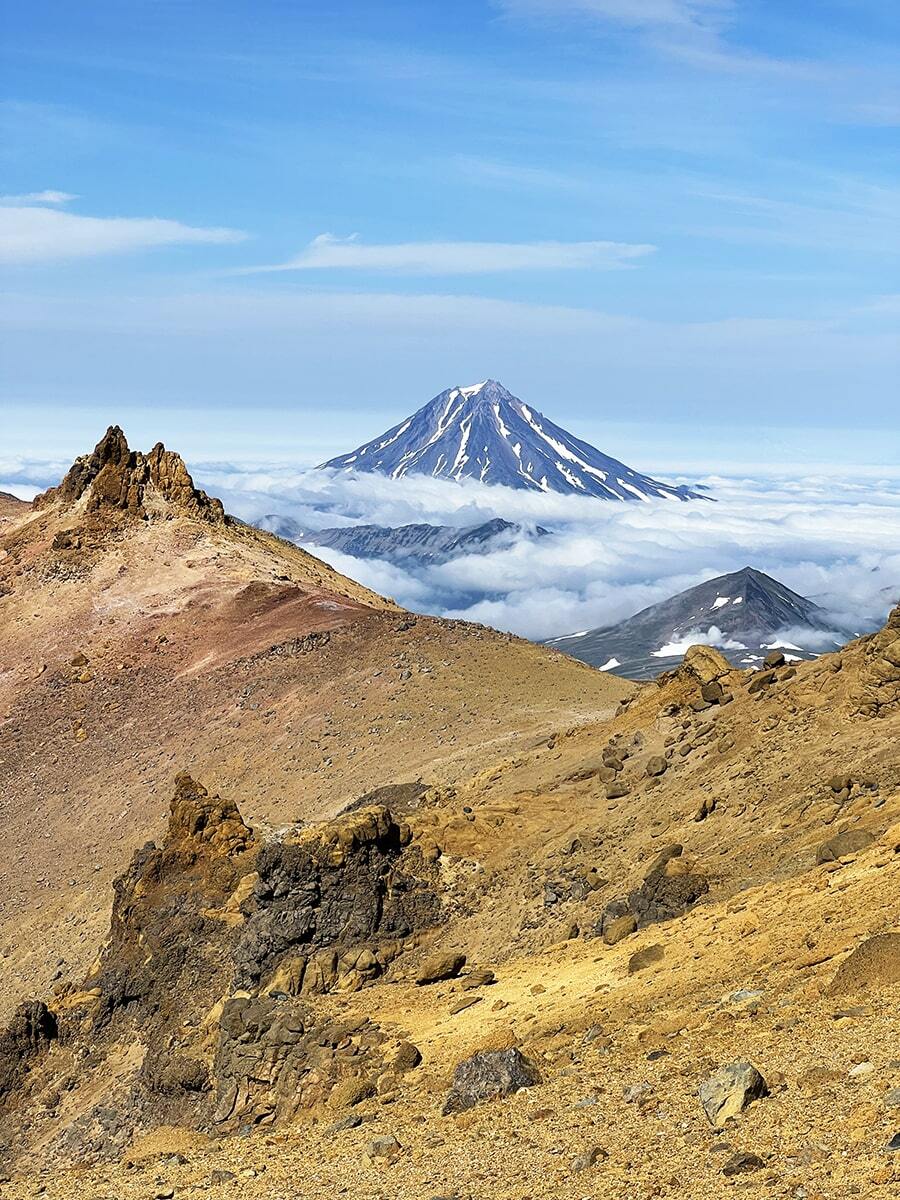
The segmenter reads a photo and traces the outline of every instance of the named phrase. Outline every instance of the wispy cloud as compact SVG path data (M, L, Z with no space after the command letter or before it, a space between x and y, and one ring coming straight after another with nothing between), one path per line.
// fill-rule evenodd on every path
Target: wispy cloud
M736 0L495 0L499 7L510 17L560 22L576 20L615 27L640 35L643 41L662 54L703 70L737 74L762 73L818 78L823 72L817 64L793 61L745 50L732 44L726 35L737 8Z
M507 243L462 241L379 244L365 244L355 235L343 239L327 233L318 236L298 255L284 263L242 269L239 273L348 270L434 276L490 274L495 272L589 269L620 269L653 252L656 247L646 244L631 244L608 241Z
M232 229L188 226L177 221L157 218L102 218L82 216L41 206L0 206L0 263L11 265L47 263L188 243L231 243L243 240L247 235Z
M0 205L23 205L64 204L77 199L77 195L57 190L43 190L43 191L19 194L5 195L0 195Z
M632 28L667 28L696 30L717 27L733 6L731 0L499 0L499 7L515 15L549 17L578 16L617 23Z

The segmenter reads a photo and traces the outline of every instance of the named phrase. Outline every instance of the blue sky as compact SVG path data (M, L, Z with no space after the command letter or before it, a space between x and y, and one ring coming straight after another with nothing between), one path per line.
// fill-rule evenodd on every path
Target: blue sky
M749 463L853 462L890 465L900 460L900 281L900 8L890 0L403 0L390 3L197 0L32 3L7 7L0 113L0 254L5 351L0 366L0 444L9 453L69 456L92 444L109 421L120 421L136 444L163 438L195 457L321 459L376 434L445 387L490 376L605 450L657 471Z

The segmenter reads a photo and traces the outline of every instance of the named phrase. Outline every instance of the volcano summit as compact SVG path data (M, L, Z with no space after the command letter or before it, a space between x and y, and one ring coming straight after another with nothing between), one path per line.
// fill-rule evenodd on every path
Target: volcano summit
M517 398L495 379L468 386L450 388L440 393L409 418L350 453L330 460L321 467L379 473L394 478L419 474L450 480L475 479L485 483L536 491L570 493L612 500L646 500L659 497L680 500L704 498L687 488L664 483L637 472L577 438Z

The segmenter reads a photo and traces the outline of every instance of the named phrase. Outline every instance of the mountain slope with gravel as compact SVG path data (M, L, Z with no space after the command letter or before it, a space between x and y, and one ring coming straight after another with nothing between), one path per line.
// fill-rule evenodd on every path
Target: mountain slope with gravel
M142 794L147 818L118 824L114 887L102 878L92 898L103 921L81 925L77 890L58 886L71 873L79 799L72 758L44 789L41 827L6 816L17 845L44 836L43 893L16 871L27 900L18 925L39 912L87 943L50 977L14 972L23 934L4 928L4 986L18 1006L0 1027L0 1133L7 1200L138 1200L218 1195L249 1200L348 1194L418 1200L423 1196L717 1198L739 1194L832 1200L891 1195L900 1183L896 989L900 979L900 608L880 631L807 663L774 656L763 671L738 670L714 647L693 646L676 669L636 687L548 650L371 605L316 650L245 655L226 669L228 705L214 744L206 727L219 716L188 648L167 680L190 736L165 742L163 770L130 781L120 756L89 777L99 818ZM83 662L52 668L58 680L40 699L51 717L56 692L69 696L86 732L73 743L100 750L99 711L108 711L120 730L137 717L118 692L88 686L109 672L102 645L121 653L122 592L115 592ZM341 691L318 742L342 777L327 803L314 770L293 760L279 796L271 790L285 752L284 723L300 728L295 692L319 697L333 675ZM7 798L65 753L57 736L39 742L18 709L0 758L21 764ZM161 689L141 688L143 728L136 759L144 765L166 731ZM402 726L376 758L374 712L353 718L373 690ZM114 526L113 547L155 529L171 556L178 517ZM444 736L460 738L459 753L427 746L428 715L448 699L459 688ZM148 575L118 556L106 581L130 578L134 603L147 606ZM150 653L170 654L200 622L195 604L184 623L170 622ZM214 503L179 488L193 509L189 529L222 530ZM30 534L15 583L22 588L40 560ZM107 492L151 513L155 497L115 487ZM466 735L464 713L489 712L480 741ZM416 772L397 769L414 744L422 752ZM322 652L329 668L308 675L302 664ZM285 672L279 684L259 664L275 660ZM216 540L224 571L237 551ZM363 671L350 691L346 659ZM79 564L53 568L68 584ZM181 699L178 672L197 688ZM62 514L51 497L36 512ZM403 665L388 692L382 678Z

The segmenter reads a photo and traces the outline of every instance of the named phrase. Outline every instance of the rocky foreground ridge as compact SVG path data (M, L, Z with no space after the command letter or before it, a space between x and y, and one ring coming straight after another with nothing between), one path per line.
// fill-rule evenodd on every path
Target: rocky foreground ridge
M737 672L715 649L697 646L679 668L626 698L610 721L569 728L485 763L455 786L384 786L331 821L252 829L232 802L179 775L164 841L143 847L116 883L109 937L88 974L23 1003L0 1038L0 1129L11 1177L3 1196L310 1196L346 1189L373 1196L476 1195L695 1197L749 1192L800 1199L890 1195L899 1182L900 1068L897 1061L900 849L900 609L882 630L814 663L791 665L773 656L762 673Z
M693 647L679 668L639 687L487 629L405 614L300 550L241 523L208 519L200 500L119 450L115 435L93 464L76 464L62 493L13 514L0 534L0 1180L2 1200L219 1200L318 1200L322 1195L473 1200L763 1196L800 1200L890 1196L900 1184L897 984L900 978L900 609L882 630L812 662L792 664L774 650L758 672L741 672L710 647Z

